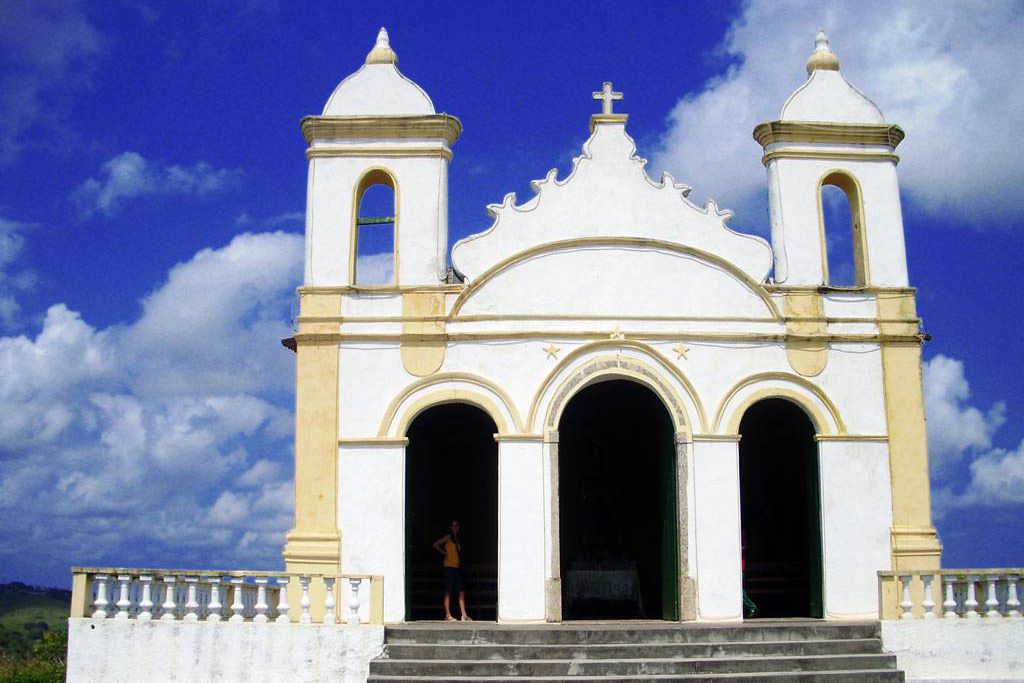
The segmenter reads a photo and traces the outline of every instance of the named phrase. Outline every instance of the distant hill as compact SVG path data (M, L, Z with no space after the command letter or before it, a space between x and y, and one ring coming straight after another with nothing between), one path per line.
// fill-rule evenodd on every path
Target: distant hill
M17 656L24 656L30 651L32 644L48 631L66 632L71 596L70 590L37 587L15 582L0 584L0 653Z

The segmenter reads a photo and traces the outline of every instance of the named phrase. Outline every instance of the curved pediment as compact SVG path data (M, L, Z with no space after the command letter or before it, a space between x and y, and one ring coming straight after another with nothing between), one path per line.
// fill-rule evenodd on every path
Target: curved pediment
M635 155L635 143L625 131L625 117L609 117L612 121L598 121L580 156L574 160L572 173L562 181L557 180L557 169L552 169L544 179L531 183L535 196L525 204L515 205L515 193L507 194L502 204L486 207L495 221L488 230L456 242L452 252L453 265L470 283L511 257L548 244L570 240L611 238L651 240L690 249L729 263L751 280L763 284L772 264L771 248L762 238L732 231L725 225L732 212L720 211L712 199L702 209L686 199L690 187L675 182L666 172L659 183L653 182L644 171L646 160Z
M493 315L531 316L621 316L768 319L779 319L779 312L763 286L733 264L712 254L664 241L633 238L590 238L565 240L528 249L496 265L472 283L453 305L452 318Z

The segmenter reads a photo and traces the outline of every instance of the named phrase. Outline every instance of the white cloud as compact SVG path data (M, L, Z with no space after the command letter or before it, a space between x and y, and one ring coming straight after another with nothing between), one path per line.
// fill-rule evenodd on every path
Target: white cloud
M0 544L0 567L60 583L69 563L120 563L267 567L276 565L283 534L291 523L291 393L295 362L278 341L288 335L293 289L301 274L302 238L294 234L242 234L221 249L206 249L171 270L166 281L145 299L139 320L98 330L61 303L50 308L38 335L0 338L0 538L40 538L40 544Z
M17 326L21 307L18 297L24 293L32 290L36 282L36 276L33 270L18 265L18 260L23 250L25 242L24 233L31 227L27 224L0 217L0 330L11 330Z
M962 361L939 355L923 364L925 403L933 493L933 508L937 517L941 518L951 509L978 506L1024 505L1024 441L1013 451L993 446L993 437L1005 420L1005 405L1000 401L984 412L968 403L971 396Z
M359 255L356 262L357 283L362 285L371 284L384 284L393 282L394 276L394 254L389 252Z
M52 142L52 136L61 134L73 105L73 95L88 87L92 65L102 49L102 39L74 0L14 0L5 3L0 16L0 164L8 164L16 159L27 143L26 138L34 128L44 129Z
M135 151L126 151L112 158L104 164L101 178L89 178L76 188L71 197L86 217L97 211L108 216L114 214L123 201L142 196L160 195L203 196L221 191L236 183L241 175L241 170L217 169L202 161L187 166L173 165L167 166L148 160Z
M775 2L752 0L733 23L723 43L721 52L736 61L725 73L708 81L702 91L682 97L670 115L667 129L651 166L653 171L667 170L692 185L697 202L710 195L738 211L735 224L764 232L767 228L766 177L760 161L761 149L750 137L755 124L777 118L787 97L805 80L804 63L812 50L815 30L825 28L841 61L845 77L879 104L887 120L900 124L908 133L899 149L901 185L920 208L938 215L950 215L980 226L1021 218L1024 210L1014 190L1024 182L1024 167L1018 162L1024 148L1017 132L1024 120L1024 85L1015 56L1024 50L1024 14L1015 2L963 3L905 2L897 5L879 0L860 2Z
M928 441L930 462L933 472L940 473L946 468L956 463L969 453L991 448L993 435L1005 420L1005 405L999 402L984 412L968 403L971 395L969 385L965 377L963 363L940 354L923 364L923 378L925 405L928 422Z

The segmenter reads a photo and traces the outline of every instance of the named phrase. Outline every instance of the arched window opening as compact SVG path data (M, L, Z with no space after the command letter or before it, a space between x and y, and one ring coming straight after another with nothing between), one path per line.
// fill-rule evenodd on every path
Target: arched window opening
M854 180L846 174L837 172L826 176L821 183L819 200L820 204L825 251L826 284L839 287L861 287L867 285L864 238L859 190Z
M395 282L395 266L396 208L394 180L384 171L376 170L366 175L361 182L357 196L358 205L354 236L353 283L359 285L387 285Z

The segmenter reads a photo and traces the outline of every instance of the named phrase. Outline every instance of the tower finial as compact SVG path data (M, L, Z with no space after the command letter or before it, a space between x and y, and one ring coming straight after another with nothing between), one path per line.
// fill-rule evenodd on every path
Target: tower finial
M839 59L832 50L829 44L828 37L823 29L817 32L815 38L815 50L807 61L806 66L808 76L812 75L815 70L823 70L840 71Z
M366 60L365 64L392 64L397 66L398 62L397 55L390 46L388 34L386 28L381 27L378 33L374 47L368 54Z

